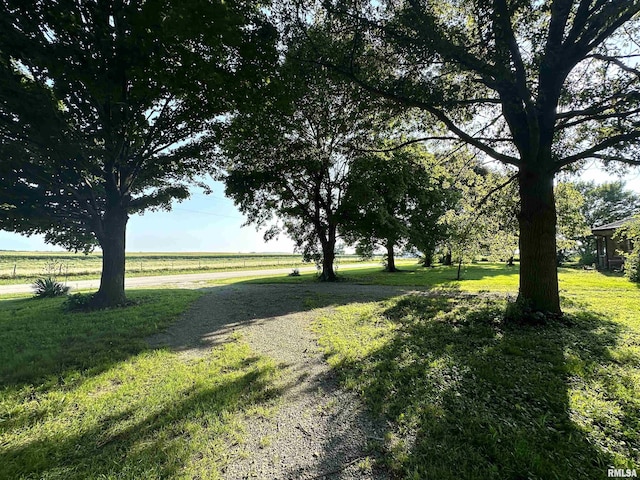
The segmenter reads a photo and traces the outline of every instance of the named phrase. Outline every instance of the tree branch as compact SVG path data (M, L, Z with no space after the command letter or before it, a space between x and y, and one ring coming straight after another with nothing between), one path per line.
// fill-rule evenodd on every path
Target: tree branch
M510 184L519 177L519 173L515 173L506 181L490 190L480 201L476 207L479 209L484 206L484 205L489 199L493 194L501 190Z
M615 112L608 114L604 114L598 115L594 114L582 119L577 120L560 124L557 126L558 130L561 130L579 125L590 121L599 120L603 120L607 119L614 118L624 119L635 114L640 113L640 108L636 108L638 109L629 110L625 112Z
M589 55L584 58L592 58L612 63L619 67L622 70L633 74L640 79L640 70L631 67L627 65L618 58L600 54L596 54Z
M554 172L558 171L562 168L574 162L588 158L599 158L595 156L600 152L621 142L636 140L640 138L640 131L630 133L615 135L607 138L598 144L577 154L570 156L556 162L555 161L556 167L554 168ZM635 160L620 158L619 161L624 163L640 165L640 160Z

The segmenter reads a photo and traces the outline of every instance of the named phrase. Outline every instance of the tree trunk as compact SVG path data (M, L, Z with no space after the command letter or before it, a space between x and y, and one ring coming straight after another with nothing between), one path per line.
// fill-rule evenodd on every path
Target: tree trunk
M424 257L422 261L422 266L425 267L431 267L432 265L432 259L433 253L431 252L429 252L424 254Z
M103 308L123 305L126 301L124 284L125 276L125 239L128 216L125 210L119 210L114 212L107 212L102 222L102 231L98 238L102 252L102 267L100 287L90 303L93 308Z
M443 263L443 265L449 266L452 265L452 254L450 248L445 255Z
M397 272L397 269L395 265L394 248L394 243L391 241L387 241L386 245L387 253L387 266L386 271L389 272Z
M525 167L520 170L519 179L519 185L521 204L521 209L519 217L520 237L520 272L519 299L529 303L534 311L548 312L556 314L561 313L559 296L556 260L556 212L553 187L553 173L548 173L530 170Z
M320 281L325 281L332 282L337 280L337 277L334 271L333 265L335 257L336 234L335 227L330 227L328 236L327 236L326 240L321 240L323 253L322 264L322 272L320 276Z

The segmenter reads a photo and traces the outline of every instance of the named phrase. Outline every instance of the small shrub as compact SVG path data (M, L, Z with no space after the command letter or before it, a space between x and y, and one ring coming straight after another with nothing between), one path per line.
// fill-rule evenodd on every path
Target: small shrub
M629 280L633 282L640 283L640 250L634 248L634 251L627 255L625 259L624 269L625 275Z
M60 296L67 294L70 288L70 287L63 284L55 280L55 278L48 276L49 277L38 278L32 285L35 296L39 298L48 298Z
M73 295L68 296L63 304L63 308L68 311L85 311L90 309L91 301L93 297L93 294L88 294L78 293Z
M613 238L618 241L630 241L633 245L632 250L624 255L625 259L624 269L625 275L629 280L636 283L640 282L640 215L636 215L634 218L627 222L615 232Z
M298 268L293 268L291 273L289 273L289 276L294 277L300 276L300 272Z

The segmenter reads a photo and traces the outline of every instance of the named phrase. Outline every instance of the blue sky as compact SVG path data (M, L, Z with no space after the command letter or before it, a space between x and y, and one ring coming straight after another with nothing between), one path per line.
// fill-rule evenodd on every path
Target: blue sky
M206 195L195 189L191 198L181 203L175 203L171 212L148 212L143 215L132 216L129 221L127 231L127 251L132 252L148 251L163 252L293 252L293 243L283 235L279 239L265 243L261 232L257 232L254 226L240 227L246 218L236 209L231 200L225 197L223 184L219 182L212 182L212 195ZM29 250L44 251L61 250L60 248L45 243L42 236L36 235L29 237L7 232L0 231L0 250Z
M261 232L257 232L254 226L241 227L245 217L235 208L232 201L224 196L223 183L213 182L213 194L207 196L195 190L190 200L175 204L171 212L148 212L143 215L132 216L129 221L127 235L127 251L132 252L148 251L164 252L293 252L293 242L283 235L265 244ZM27 237L7 232L0 231L0 250L31 250L44 251L61 250L61 248L44 243L42 236ZM596 168L590 168L581 174L580 179L592 180L598 183L618 179ZM636 170L621 178L627 181L627 188L640 193L640 170Z

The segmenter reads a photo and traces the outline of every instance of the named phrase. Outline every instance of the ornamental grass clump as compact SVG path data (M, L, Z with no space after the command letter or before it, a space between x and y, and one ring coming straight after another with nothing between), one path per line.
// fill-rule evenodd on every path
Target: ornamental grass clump
M38 278L32 285L35 296L39 298L48 298L66 295L71 288L57 281L56 281L54 277L48 276L46 277Z

